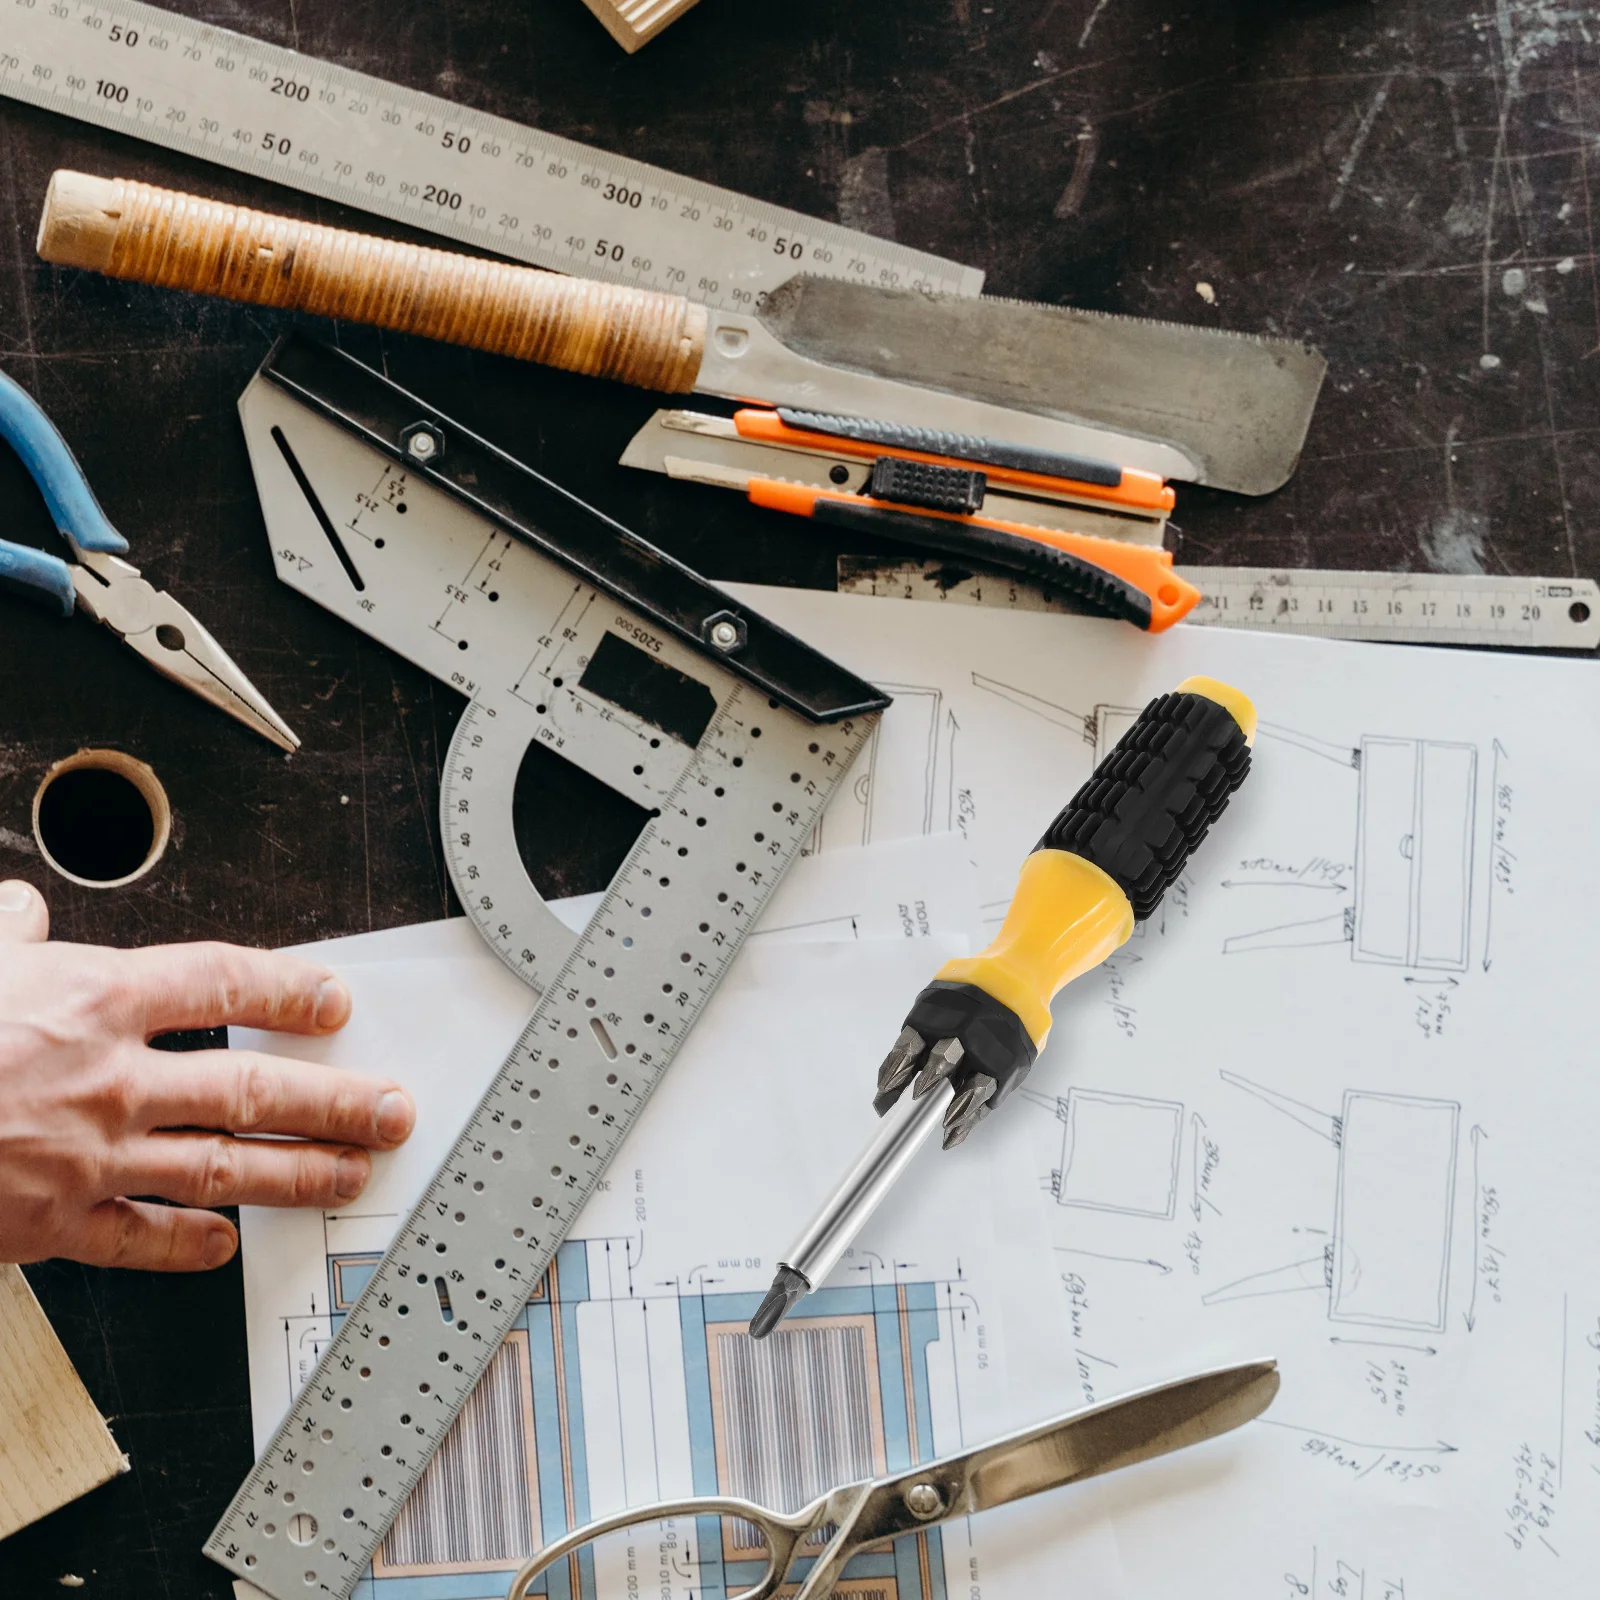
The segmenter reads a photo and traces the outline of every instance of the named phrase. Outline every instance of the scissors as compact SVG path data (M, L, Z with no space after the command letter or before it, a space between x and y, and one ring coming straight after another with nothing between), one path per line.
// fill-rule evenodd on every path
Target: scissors
M0 583L54 606L64 618L79 608L111 629L157 671L215 705L287 752L298 748L300 740L211 635L184 606L148 582L125 558L129 543L106 518L69 446L35 400L10 378L0 372L0 435L11 445L39 487L54 522L75 558L71 563L31 547L0 539Z
M1163 1455L1224 1434L1263 1413L1280 1388L1276 1361L1264 1360L1205 1372L1066 1414L969 1450L883 1477L840 1486L788 1516L737 1497L696 1497L633 1509L589 1523L539 1552L514 1577L506 1600L526 1600L536 1578L578 1549L613 1531L670 1518L707 1515L741 1518L762 1530L769 1562L761 1579L731 1600L767 1600L787 1579L805 1542L833 1530L791 1600L827 1600L851 1558L863 1548L918 1530Z

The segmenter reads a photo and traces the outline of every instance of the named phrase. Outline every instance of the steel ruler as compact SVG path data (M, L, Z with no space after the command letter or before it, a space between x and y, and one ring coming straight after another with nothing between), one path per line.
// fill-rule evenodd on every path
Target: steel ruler
M1180 566L1173 569L1201 589L1204 596L1184 625L1244 628L1330 638L1532 649L1593 649L1600 644L1600 587L1594 580L1291 569ZM838 562L838 589L847 592L1063 612L1077 608L1023 582L971 572L950 561L901 561L843 555Z
M206 1546L208 1555L276 1600L350 1593L785 870L886 704L887 698L572 497L351 359L298 337L277 348L240 401L241 414L279 577L469 697L446 761L441 823L460 901L493 947L541 996L520 1039ZM575 937L555 920L530 884L511 831L512 789L529 745L540 744L635 800L650 817L587 928Z
M0 0L0 93L14 98L541 267L688 295L721 310L751 309L758 294L802 270L875 285L978 294L984 275L929 254L763 202L131 0Z

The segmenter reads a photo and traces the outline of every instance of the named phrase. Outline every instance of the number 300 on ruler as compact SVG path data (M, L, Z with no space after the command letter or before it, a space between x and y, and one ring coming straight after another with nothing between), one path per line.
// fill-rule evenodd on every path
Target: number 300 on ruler
M130 0L0 0L0 94L262 177L541 267L679 293L719 308L748 308L758 295L802 270L874 284L977 294L983 274L933 256L416 92Z

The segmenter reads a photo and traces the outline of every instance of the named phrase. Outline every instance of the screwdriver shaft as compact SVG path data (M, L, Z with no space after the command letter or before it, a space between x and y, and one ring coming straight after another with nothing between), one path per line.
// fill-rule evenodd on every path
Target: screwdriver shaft
M946 1093L927 1093L919 1100L906 1095L891 1111L871 1142L845 1178L780 1259L779 1283L785 1271L803 1276L809 1289L815 1289L831 1272L866 1221L941 1120L950 1096Z

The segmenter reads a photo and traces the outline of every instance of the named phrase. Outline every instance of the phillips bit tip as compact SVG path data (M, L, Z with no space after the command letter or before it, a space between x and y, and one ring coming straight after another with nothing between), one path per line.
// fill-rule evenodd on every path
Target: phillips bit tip
M990 1114L992 1107L985 1105L971 1112L957 1124L946 1127L942 1139L942 1149L946 1151L953 1149L964 1142L974 1127Z
M990 1074L982 1073L976 1075L967 1087L955 1095L945 1113L942 1146L946 1151L961 1143L977 1123L987 1116L992 1108L989 1104L997 1090L997 1082Z
M915 1073L927 1044L922 1036L908 1026L903 1029L879 1070L874 1106L880 1117L892 1106L902 1089Z
M921 1099L941 1082L950 1077L959 1066L965 1054L964 1046L960 1040L952 1037L939 1040L932 1046L926 1061L913 1087L913 1098Z
M812 1287L804 1275L781 1264L772 1284L749 1324L748 1329L749 1336L756 1340L764 1339L773 1331L793 1307Z

